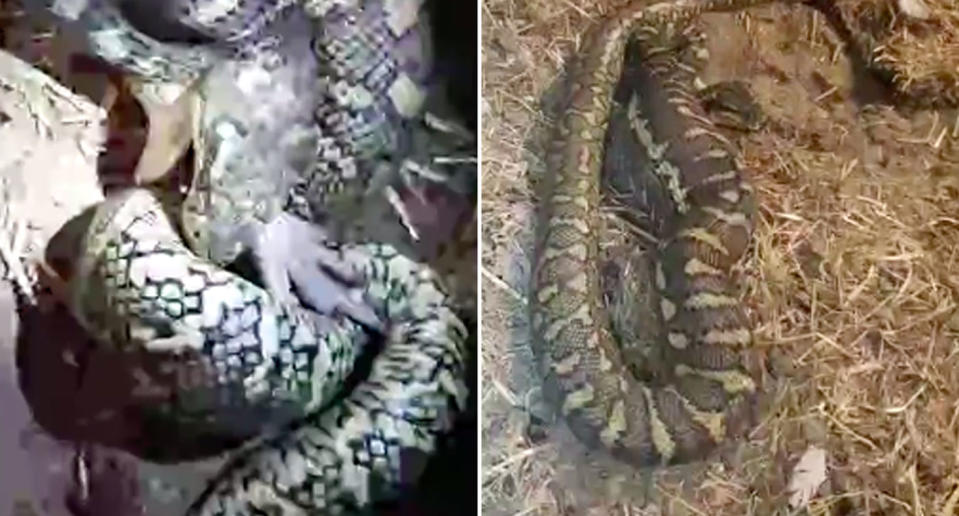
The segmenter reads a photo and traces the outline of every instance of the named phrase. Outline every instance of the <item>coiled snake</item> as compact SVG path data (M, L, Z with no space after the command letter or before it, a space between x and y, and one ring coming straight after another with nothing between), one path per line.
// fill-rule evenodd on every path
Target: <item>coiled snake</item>
M592 30L571 76L571 87L548 161L550 181L537 240L531 291L531 310L534 350L542 362L545 394L562 411L575 435L587 444L609 449L614 455L639 467L697 459L728 435L730 420L746 412L756 391L756 383L744 367L744 354L752 342L751 333L730 283L730 269L744 253L750 241L749 190L742 181L729 144L707 118L693 92L694 68L679 61L670 49L657 47L666 31L703 11L740 9L760 2L745 0L724 0L627 7ZM654 272L662 332L659 352L670 369L656 382L641 382L631 376L617 351L600 300L598 268L599 178L613 91L621 75L625 48L631 36L639 43L643 61L631 106L633 129L643 152L634 177L650 189L649 201L659 241Z
M209 97L197 109L198 177L187 195L182 219L151 192L140 188L111 196L93 211L72 269L71 308L83 325L103 343L123 349L137 349L199 363L201 376L183 386L176 406L158 407L154 416L188 421L210 429L228 431L228 412L245 408L264 409L290 404L306 415L280 435L255 444L222 470L189 514L315 513L357 510L396 495L397 490L416 481L424 461L465 404L466 332L433 272L382 243L332 245L314 226L282 213L294 183L305 180L310 203L324 200L313 184L357 181L357 169L398 148L399 119L417 115L422 99L410 101L411 77L394 61L418 16L419 2L305 2L292 12L288 2L269 3L250 20L250 6L209 16L217 2L187 2L193 27L216 42L254 41L237 47L243 52L216 55L223 48L158 42L135 27L109 0L90 4L77 18L91 34L93 52L126 70L164 81L205 80L207 70L228 58L246 73L288 71L301 63L289 46L304 39L321 52L322 80L294 73L274 78L286 93L313 93L279 114L281 124L293 116L294 127L267 125L268 112L246 107L229 112L230 97ZM297 259L279 255L273 265L260 263L267 289L219 267L264 237L265 227L279 230L288 241L283 250L300 249L298 259L324 262L341 276L361 285L367 307L386 326L381 350L374 354L369 372L351 391L342 390L358 356L376 351L376 344L362 324L308 309L270 277L297 275L284 267ZM274 157L264 155L262 134L291 135ZM284 35L267 28L302 29L302 14L319 24L319 32ZM327 290L316 286L316 276L302 281L307 299L322 303ZM265 88L234 86L234 92L255 102ZM257 38L225 29L251 27L276 37ZM226 235L221 245L211 245L209 234ZM187 230L191 247L183 243L178 222ZM322 167L303 174L302 165L315 163ZM212 78L204 87L208 93L218 83ZM354 174L342 172L348 162Z
M626 6L590 30L570 70L569 91L548 150L546 179L531 275L530 304L533 349L543 374L545 396L565 418L573 433L588 446L608 450L613 456L640 468L702 459L725 439L743 434L754 421L758 387L750 361L752 334L732 280L732 268L743 256L751 241L752 192L741 176L734 149L707 114L697 94L696 63L676 50L675 40L691 18L705 11L731 11L766 3L762 0L702 0ZM631 170L630 180L640 188L635 207L648 211L658 245L654 253L655 311L660 324L655 356L662 365L642 380L633 375L619 353L602 301L598 264L600 181L602 167ZM624 56L631 66L620 89L628 89L626 115L613 115L613 95L624 71ZM853 48L867 56L874 52L872 37L851 37ZM633 54L624 55L631 41ZM906 97L915 91L898 91Z
M339 247L340 261L363 279L375 312L391 322L383 349L374 357L369 375L343 399L336 397L356 358L372 345L361 326L348 320L331 320L304 308L283 304L258 286L197 257L183 243L160 202L150 192L140 189L111 197L95 210L71 284L72 306L77 317L99 340L121 348L144 348L150 352L199 360L205 373L182 394L189 399L215 403L214 411L295 401L309 414L288 431L253 447L224 469L190 514L247 514L274 509L289 514L356 509L395 495L396 489L414 482L423 459L451 424L454 412L465 403L466 330L453 311L433 272L381 244L349 245Z

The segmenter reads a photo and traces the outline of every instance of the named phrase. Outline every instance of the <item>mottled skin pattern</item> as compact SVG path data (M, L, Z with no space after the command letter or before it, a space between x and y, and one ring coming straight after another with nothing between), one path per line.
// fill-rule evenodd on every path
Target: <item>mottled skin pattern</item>
M464 406L467 388L464 383L467 330L454 313L433 272L380 244L340 246L341 261L362 277L376 312L390 323L383 347L375 356L367 378L340 398L341 380L350 372L367 339L357 324L345 319L325 319L310 310L282 304L259 287L194 255L183 243L157 198L146 190L137 189L114 195L98 206L86 234L70 288L74 313L91 334L113 346L200 357L209 372L196 387L212 391L211 405L267 404L292 397L301 401L310 413L289 431L251 446L225 468L191 509L190 514L215 515L338 513L365 507L396 495L398 490L415 482L436 442L452 425L453 415Z
M299 188L314 214L334 212L345 203L347 209L368 197L366 193L383 161L396 167L409 147L405 124L421 114L432 66L429 27L423 0L319 0L305 3L307 11L323 20L322 29L314 41L314 49L320 63L320 92L322 96L315 115L321 135L318 161Z
M90 53L124 71L151 81L164 82L189 83L195 80L218 60L230 56L231 52L215 45L201 45L185 43L159 41L150 37L131 25L113 0L90 0L74 19L66 18L67 22L86 34Z
M699 460L735 431L753 404L758 385L745 367L752 336L731 282L731 268L742 256L750 243L749 192L736 165L733 148L706 115L694 89L696 68L678 58L669 35L700 12L735 10L758 4L761 0L713 0L625 7L591 30L571 72L571 87L547 161L549 176L535 253L531 290L531 316L534 352L541 362L546 396L556 405L578 438L589 446L605 448L621 459L639 467ZM657 350L667 367L652 381L639 381L627 371L609 329L609 318L602 308L597 265L599 229L600 173L614 90L623 70L624 50L632 37L640 61L631 73L635 89L628 102L629 122L640 151L634 168L637 181L649 189L646 201L660 243L653 263L662 333Z

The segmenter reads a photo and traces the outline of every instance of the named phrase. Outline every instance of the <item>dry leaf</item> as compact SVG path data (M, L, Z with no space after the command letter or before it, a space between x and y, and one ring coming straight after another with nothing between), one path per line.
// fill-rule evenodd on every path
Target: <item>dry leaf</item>
M816 493L819 487L826 479L826 455L825 451L816 447L809 447L800 459L793 469L792 476L788 488L790 495L789 501L790 507L795 509L805 507Z

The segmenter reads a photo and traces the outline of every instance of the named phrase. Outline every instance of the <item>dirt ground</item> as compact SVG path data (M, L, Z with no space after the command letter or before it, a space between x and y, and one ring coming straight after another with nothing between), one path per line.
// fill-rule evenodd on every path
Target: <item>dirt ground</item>
M824 17L807 7L778 5L704 17L710 57L706 80L746 80L771 123L758 132L736 136L759 204L753 246L741 274L741 294L767 359L765 414L746 442L733 444L706 463L656 472L648 485L641 475L584 450L561 425L531 425L527 408L535 406L537 381L530 360L524 309L535 178L543 172L544 97L585 29L623 0L569 2L486 0L483 8L482 357L483 514L879 514L952 515L959 508L959 316L956 311L959 282L959 173L959 120L954 112L904 113L884 103L883 87L851 62ZM806 509L790 509L788 487L799 459L810 448L826 452L826 478Z

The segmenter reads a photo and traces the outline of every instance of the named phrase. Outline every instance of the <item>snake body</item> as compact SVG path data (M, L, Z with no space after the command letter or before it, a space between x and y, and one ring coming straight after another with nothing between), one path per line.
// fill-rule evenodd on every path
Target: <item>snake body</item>
M91 334L115 347L195 358L203 364L206 374L183 392L220 410L295 401L308 413L293 429L253 447L223 470L190 514L248 514L279 509L284 514L357 509L395 495L398 489L412 483L441 435L450 428L455 412L462 409L467 390L464 380L467 330L456 316L432 271L379 244L345 245L339 248L343 262L361 274L376 311L391 322L383 349L376 354L368 376L347 394L341 395L342 382L352 370L355 358L371 345L362 327L346 319L328 320L310 310L279 303L263 289L196 256L184 244L160 201L146 190L135 190L109 198L95 210L70 287L74 313Z
M432 51L428 20L423 0L346 2L321 0L306 9L324 20L323 29L314 42L314 50L321 65L319 85L321 97L315 116L321 135L318 160L299 188L314 213L330 213L330 203L363 198L377 171L377 163L388 160L395 167L410 148L404 123L421 115L432 70Z
M737 10L767 2L760 0L704 0L650 6L629 5L592 29L584 39L584 47L570 73L570 90L546 160L548 175L534 255L530 302L533 350L541 363L545 394L566 419L573 433L588 446L608 449L616 457L640 467L701 460L722 441L741 434L752 425L758 385L749 365L752 334L736 292L731 269L743 257L751 238L752 195L737 166L734 149L707 113L697 93L696 60L678 49L676 42L686 23L701 12ZM607 172L633 169L628 182L639 187L631 205L648 213L658 244L653 256L654 303L660 325L653 367L640 366L644 378L635 377L621 357L603 307L598 269L600 174L604 166ZM901 63L884 61L881 41L868 29L854 24L836 2L808 2L832 15L854 51L865 57L867 66L891 85L900 102L920 107L956 104L954 78L937 77L911 84L900 71ZM618 85L621 97L619 107L612 100Z
M677 59L665 35L702 11L736 10L760 3L752 0L714 0L626 7L590 31L571 75L571 89L547 159L549 175L537 239L531 289L533 347L542 367L545 395L560 411L577 437L589 446L605 448L617 457L638 467L698 460L733 433L753 404L758 385L746 368L746 355L752 342L751 332L731 283L731 269L750 245L750 191L741 178L730 143L718 133L694 95L695 68ZM613 93L623 70L624 51L631 37L636 41L642 60L635 75L635 92L630 102L632 132L641 150L634 175L649 190L647 199L660 243L654 257L657 307L662 328L658 351L666 367L657 378L642 382L630 374L616 348L601 301L598 265L600 174Z

